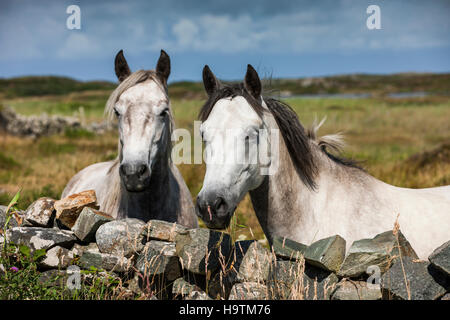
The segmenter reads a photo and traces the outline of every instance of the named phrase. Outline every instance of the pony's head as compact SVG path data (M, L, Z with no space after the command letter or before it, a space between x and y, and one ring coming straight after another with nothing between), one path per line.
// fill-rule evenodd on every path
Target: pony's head
M222 85L206 65L203 70L203 80L205 89L208 95L208 100L203 107L200 113L200 118L203 122L200 128L202 138L205 144L205 151L206 171L203 186L197 198L197 215L205 222L208 227L220 229L227 227L236 207L248 191L257 188L262 182L264 178L260 171L261 164L259 155L262 145L268 146L267 130L263 117L265 109L261 93L262 86L258 75L252 66L248 65L247 72L243 83L230 85Z
M167 82L170 72L170 57L162 50L155 70L138 70L132 74L121 49L115 57L115 71L120 83L108 99L105 111L111 118L115 116L118 120L119 134L119 172L124 187L131 192L140 192L146 190L149 186L153 168L162 160L167 159L170 150L170 138L172 123L170 104L167 92Z

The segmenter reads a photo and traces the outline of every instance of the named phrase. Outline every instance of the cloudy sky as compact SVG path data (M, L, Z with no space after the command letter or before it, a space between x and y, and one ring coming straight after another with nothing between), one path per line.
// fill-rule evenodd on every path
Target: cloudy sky
M154 68L161 47L168 52L172 60L172 80L200 80L203 65L208 63L218 77L229 80L242 78L249 62L264 76L283 77L300 77L362 72L366 73L423 72L450 72L450 1L392 0L325 0L311 1L289 0L237 0L205 1L195 0L89 1L1 0L0 5L0 77L43 74L64 75L83 80L101 79L115 80L113 61L118 50L123 49L132 70ZM69 30L66 26L67 6L77 4L81 10L81 30ZM366 10L369 5L378 5L381 10L381 30L369 30L366 25L367 16Z

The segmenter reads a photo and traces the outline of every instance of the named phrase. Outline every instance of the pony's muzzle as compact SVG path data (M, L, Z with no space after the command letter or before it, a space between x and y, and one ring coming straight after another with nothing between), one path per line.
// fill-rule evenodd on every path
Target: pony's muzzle
M143 191L148 187L150 178L150 171L148 165L143 163L122 163L119 168L119 172L123 182L127 190L131 192L139 192Z
M235 210L230 210L230 207L226 200L222 197L211 194L207 195L208 196L198 195L196 203L196 214L204 221L208 228L215 229L222 229L226 228L229 224L232 215Z

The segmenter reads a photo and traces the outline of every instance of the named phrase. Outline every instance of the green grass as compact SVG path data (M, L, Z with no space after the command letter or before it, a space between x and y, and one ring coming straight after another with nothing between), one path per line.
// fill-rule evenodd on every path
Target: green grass
M20 167L20 164L14 159L13 158L6 155L1 152L0 153L0 169L9 170Z
M112 89L116 86L114 83L103 81L96 81L82 82L67 77L51 76L30 76L26 77L22 77L6 79L0 79L0 93L9 98L31 96L60 95L69 94L67 93L95 90L105 90Z
M88 120L101 118L103 116L103 112L107 97L105 94L100 94L89 98L91 100L83 100L79 97L75 98L69 96L61 98L57 97L47 98L37 97L17 99L5 100L4 104L12 107L18 113L29 116L30 115L36 115L44 113L51 115L57 115L70 116L83 117Z

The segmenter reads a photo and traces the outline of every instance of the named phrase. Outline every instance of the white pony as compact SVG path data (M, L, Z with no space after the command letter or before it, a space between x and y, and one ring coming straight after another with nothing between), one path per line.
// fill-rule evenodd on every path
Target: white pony
M138 70L132 74L121 50L115 57L115 70L120 83L109 98L105 108L106 113L119 119L119 155L116 160L94 164L77 173L69 182L62 193L62 197L85 190L92 189L96 191L100 209L116 218L134 217L145 221L156 219L178 223L191 228L198 226L197 219L191 195L180 173L171 160L171 134L173 126L173 119L167 89L167 82L170 72L170 57L162 50L155 70Z
M437 247L450 239L450 186L422 189L409 189L392 186L374 178L350 161L333 155L326 148L339 149L341 140L335 135L315 139L316 128L309 131L304 130L295 113L288 105L274 99L262 98L261 93L261 83L257 73L249 64L243 84L222 85L206 65L203 71L204 86L209 97L199 114L203 122L200 129L208 153L208 158L203 186L197 198L197 214L209 228L226 228L235 209L246 193L250 192L251 201L260 224L269 241L276 235L289 238L307 244L323 238L338 234L347 240L347 250L354 240L373 237L379 233L393 229L397 216L401 230L421 258L426 258ZM261 166L258 161L237 163L234 159L255 159L256 148L237 148L225 141L249 141L248 137L258 145L279 143L279 152L270 156L270 166L277 164L271 175L261 174ZM260 135L261 129L279 129L278 141L271 141L272 135ZM214 159L220 154L226 159Z

